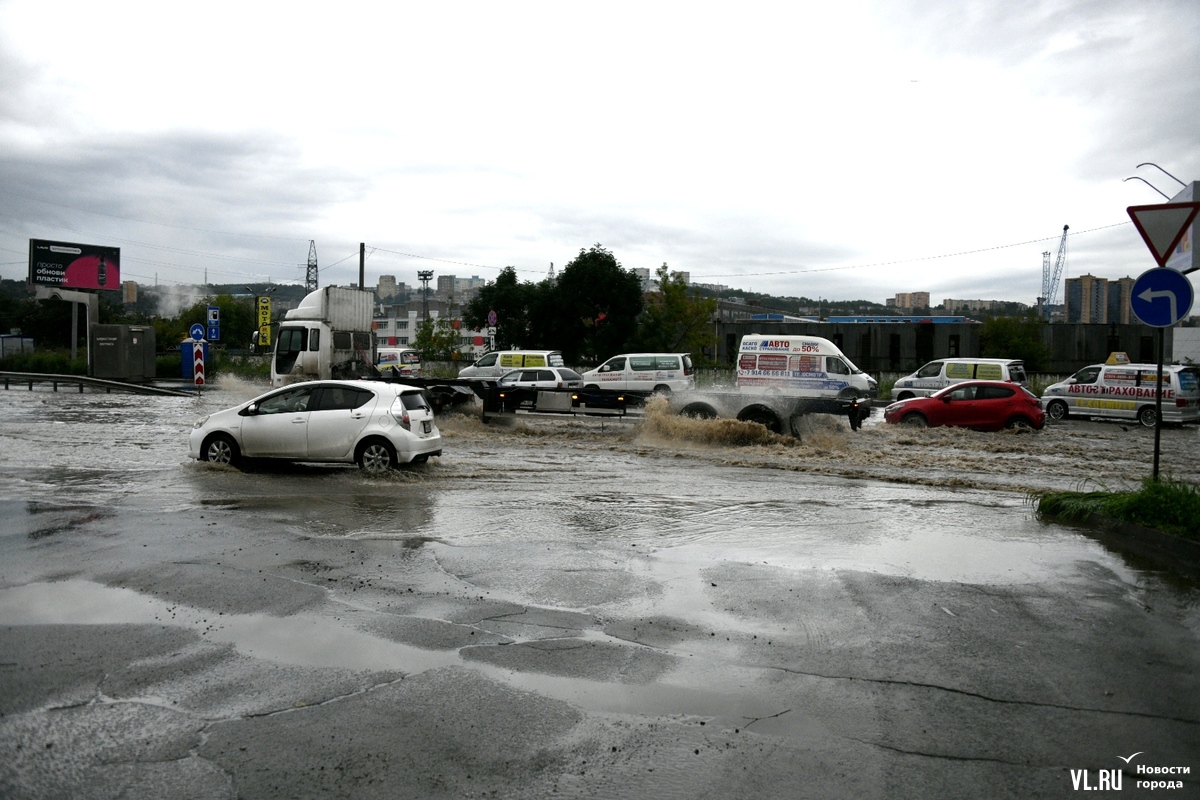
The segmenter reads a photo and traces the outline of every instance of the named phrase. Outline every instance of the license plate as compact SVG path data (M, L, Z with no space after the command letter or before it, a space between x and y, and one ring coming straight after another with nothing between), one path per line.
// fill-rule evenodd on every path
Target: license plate
M431 421L422 421L422 429L424 434L430 434L432 427Z

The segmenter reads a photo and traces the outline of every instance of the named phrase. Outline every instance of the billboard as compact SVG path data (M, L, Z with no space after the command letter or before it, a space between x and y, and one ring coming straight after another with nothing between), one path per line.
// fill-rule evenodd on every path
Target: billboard
M120 290L120 248L32 239L29 244L29 282L34 284L73 289L85 289Z

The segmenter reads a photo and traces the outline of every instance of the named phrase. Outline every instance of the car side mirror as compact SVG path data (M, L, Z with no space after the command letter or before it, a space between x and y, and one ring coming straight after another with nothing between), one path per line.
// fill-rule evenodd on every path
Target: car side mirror
M950 403L952 398L950 394L945 394L947 395L944 395L940 398L942 402L946 404Z
M240 414L242 416L250 416L257 415L259 411L258 403L252 403L244 409Z

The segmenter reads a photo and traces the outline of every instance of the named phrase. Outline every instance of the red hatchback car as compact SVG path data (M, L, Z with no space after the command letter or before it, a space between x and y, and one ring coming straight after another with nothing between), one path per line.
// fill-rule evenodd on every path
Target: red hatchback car
M884 409L884 418L887 422L911 425L916 427L957 426L986 431L996 431L1005 428L1031 428L1039 431L1045 425L1045 415L1038 398L1018 383L1000 381L964 381L945 388L927 397L913 398L891 404Z

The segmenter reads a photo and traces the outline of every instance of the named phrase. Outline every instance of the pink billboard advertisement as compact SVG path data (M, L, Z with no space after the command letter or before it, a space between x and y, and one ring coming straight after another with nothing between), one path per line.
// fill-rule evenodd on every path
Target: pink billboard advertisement
M29 283L75 289L120 290L120 248L31 239L29 255Z

